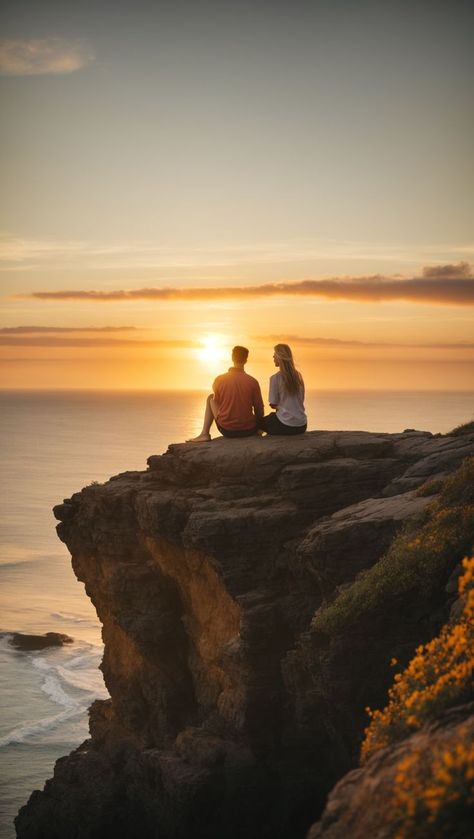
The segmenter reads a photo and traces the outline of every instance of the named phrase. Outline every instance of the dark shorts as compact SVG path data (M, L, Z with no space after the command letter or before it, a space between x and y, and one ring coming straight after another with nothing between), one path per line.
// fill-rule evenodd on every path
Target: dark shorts
M301 434L305 432L307 428L306 424L302 426L292 426L286 425L279 420L275 412L272 412L264 417L261 424L261 428L269 435L282 435L291 436Z
M219 431L224 437L231 438L240 438L252 436L257 433L257 427L251 429L243 430L232 430L221 427L216 421L216 425Z

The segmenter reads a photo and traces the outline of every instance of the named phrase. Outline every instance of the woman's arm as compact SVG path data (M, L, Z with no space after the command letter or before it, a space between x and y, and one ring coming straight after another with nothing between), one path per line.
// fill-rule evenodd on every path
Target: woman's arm
M269 388L269 395L268 400L271 408L275 410L278 406L280 401L279 385L278 380L278 374L274 374L274 375L270 377Z

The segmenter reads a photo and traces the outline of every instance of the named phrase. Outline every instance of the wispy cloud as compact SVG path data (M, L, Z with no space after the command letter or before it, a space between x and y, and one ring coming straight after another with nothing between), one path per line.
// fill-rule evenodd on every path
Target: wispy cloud
M121 332L137 330L136 326L114 326L92 327L68 327L46 326L32 326L20 325L20 326L0 328L0 334L20 335L49 333L47 334L68 333L96 332L100 333Z
M85 337L73 333L90 332L105 333L137 328L133 327L77 328L17 327L0 329L0 347L71 348L103 348L194 349L202 349L202 342L186 339L134 339L93 336ZM408 342L361 341L331 337L309 336L294 334L253 335L252 340L260 344L273 345L277 343L287 343L293 346L333 349L394 349L474 350L474 342L430 342L426 343ZM26 331L12 334L13 330L22 330ZM53 333L69 333L65 335L57 335Z
M474 252L474 245L467 243L454 246L446 244L411 246L405 244L379 243L346 240L297 238L285 240L233 244L190 246L163 246L148 240L126 240L103 242L68 240L29 239L5 233L0 236L0 270L25 272L39 269L62 270L80 266L82 270L138 269L145 270L157 269L170 272L198 272L203 280L216 278L225 269L243 270L258 266L294 266L298 264L317 264L330 260L370 261L379 264L386 262L417 264L469 258Z
M334 300L349 300L357 302L385 302L399 300L415 303L462 306L474 306L474 280L467 262L452 266L426 266L423 270L423 276L404 279L397 277L390 277L379 274L359 277L336 277L318 280L309 279L293 282L282 282L252 285L193 287L157 287L123 290L98 291L94 290L71 290L39 291L15 295L15 299L27 299L69 301L91 301L100 302L146 300L164 301L169 300L185 300L196 301L280 296L319 297ZM435 276L428 275L424 272L435 272Z
M405 348L453 350L474 350L474 342L435 342L425 343L393 342L362 341L333 338L302 336L293 334L287 335L282 334L278 335L268 335L254 336L254 340L260 342L269 344L284 343L300 346L309 346L335 348L341 347L368 348Z
M57 337L53 335L23 336L0 335L0 347L73 348L134 348L165 349L200 348L201 344L187 340L171 340L166 339L156 340L141 340L92 337L88 338L76 337Z
M0 40L0 74L8 76L23 76L68 74L81 69L93 60L93 55L91 49L84 41L55 38L29 39L24 40L4 39Z

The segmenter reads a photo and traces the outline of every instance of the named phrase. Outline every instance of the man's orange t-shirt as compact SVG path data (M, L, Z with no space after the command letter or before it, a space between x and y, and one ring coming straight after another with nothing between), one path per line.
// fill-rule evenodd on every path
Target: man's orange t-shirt
M217 377L213 384L213 389L218 408L217 423L227 430L249 430L256 427L256 418L263 417L264 407L259 382L240 368L231 367L228 372Z

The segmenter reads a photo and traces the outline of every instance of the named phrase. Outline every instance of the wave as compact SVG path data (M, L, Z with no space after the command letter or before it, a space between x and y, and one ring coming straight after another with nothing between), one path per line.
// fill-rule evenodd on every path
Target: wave
M18 726L7 734L0 738L0 748L5 747L14 743L23 743L31 737L67 720L83 715L87 711L87 706L82 706L71 708L53 716L30 722Z
M41 686L41 690L54 702L68 709L78 708L79 702L65 692L61 686L57 677L53 674L46 676Z
M74 613L64 612L59 611L51 613L51 616L63 620L79 624L88 624L91 626L97 626L99 623L91 618L83 617L80 615Z
M27 564L36 563L40 560L49 560L53 557L64 557L64 551L59 548L57 550L54 545L50 545L46 548L30 548L21 543L9 542L3 542L1 547L0 564L0 568L4 568Z
M96 695L100 686L93 683L90 672L85 672L79 673L70 671L64 667L58 666L56 671L61 680L67 685L75 689ZM97 676L100 676L100 672L97 670ZM94 671L94 676L96 675Z
M90 643L84 643L80 648L73 651L67 648L47 649L28 657L28 661L38 673L39 681L38 686L51 702L61 707L60 712L38 720L30 720L17 726L8 733L0 737L0 748L13 743L23 743L33 736L63 723L75 717L81 717L95 698L104 699L108 697L98 666L102 655L102 648ZM9 651L8 647L4 650Z
M23 560L6 560L0 559L0 572L8 571L19 566L23 567L28 566L32 566L36 564L36 560L25 559Z
M68 668L74 668L86 661L92 666L98 667L103 654L103 648L94 645L90 645L91 649L90 651L76 656L67 661Z
M97 665L101 653L95 648L90 648L89 651L75 657L69 662L57 663L49 661L47 656L39 655L32 658L32 665L45 675L41 685L41 690L54 702L67 709L77 708L84 700L79 700L66 689L71 688L87 694L88 703L94 698L104 698L108 695L101 679ZM74 662L78 664L81 660L90 666L81 670L69 669Z
M67 709L77 708L79 704L77 700L67 694L63 689L56 674L57 668L49 664L46 659L38 656L32 659L33 666L38 669L46 673L43 681L41 685L41 689L51 700Z

